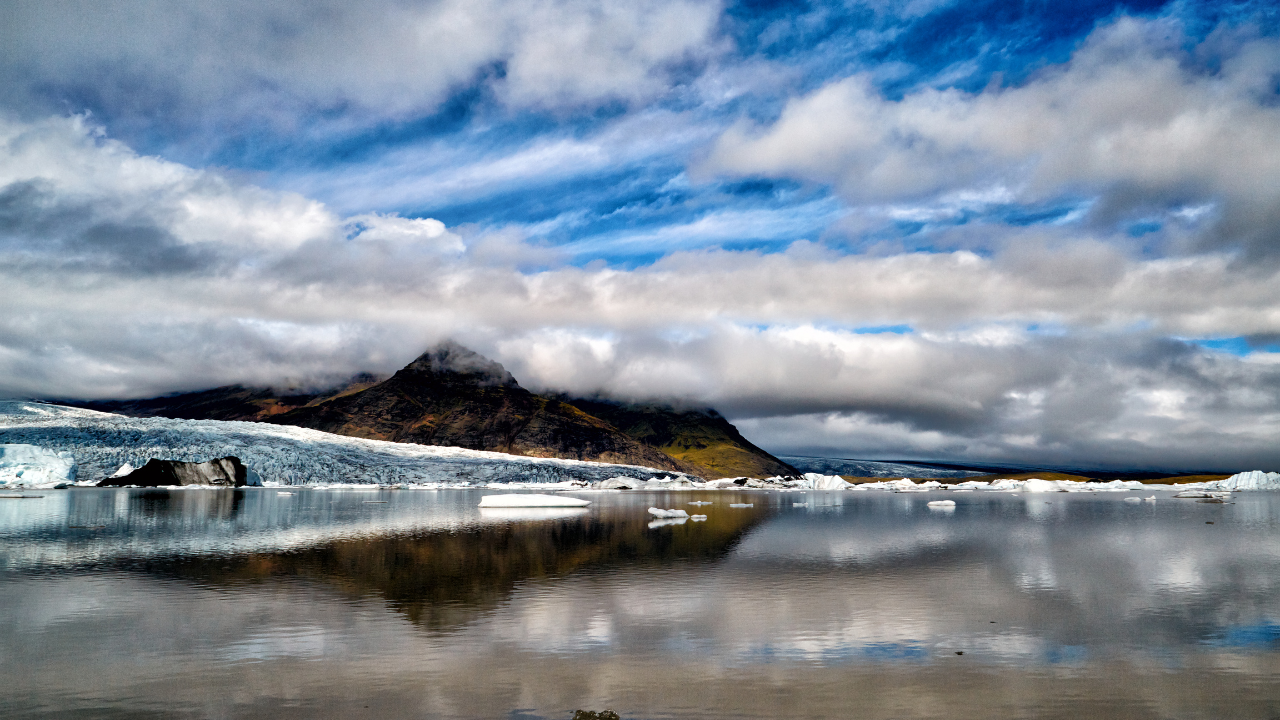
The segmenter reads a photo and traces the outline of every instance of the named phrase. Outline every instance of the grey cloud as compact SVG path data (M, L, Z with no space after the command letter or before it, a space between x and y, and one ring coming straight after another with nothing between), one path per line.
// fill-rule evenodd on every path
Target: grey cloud
M141 1L108 3L92 2L7 3L0 10L0 82L11 109L23 105L37 113L103 107L124 126L142 127L159 116L191 133L209 124L231 127L242 121L298 130L298 115L318 108L343 110L341 122L358 124L431 112L452 90L481 80L490 84L497 96L514 105L573 105L644 99L666 91L671 64L709 53L720 5L700 0L647 0L625 4L572 0L508 3L485 0L384 0L362 3L286 0L233 0L218 3Z

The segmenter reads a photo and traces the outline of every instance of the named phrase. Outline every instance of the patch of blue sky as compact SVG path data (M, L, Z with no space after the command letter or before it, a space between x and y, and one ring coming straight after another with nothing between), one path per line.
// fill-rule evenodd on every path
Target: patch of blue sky
M871 71L885 93L895 98L921 85L953 87L976 91L993 82L1018 83L1043 66L1065 61L1097 24L1119 14L1154 15L1174 9L1198 13L1198 8L1163 0L1083 0L1071 3L1011 3L1004 0L980 0L973 2L918 2L850 5L842 3L744 0L727 7L725 27L744 55L760 55L774 61L801 64L807 69L804 85L810 86L859 71Z
M853 328L852 332L856 334L909 334L915 332L912 326L904 324L867 326Z
M1275 353L1280 352L1280 337L1272 336L1239 336L1222 338L1179 338L1184 341L1206 349L1239 357L1247 356L1257 352L1264 352Z
M745 249L772 251L780 250L799 240L814 240L829 226L845 214L846 210L841 202L833 197L823 196L800 203L775 207L761 207L754 203L741 203L737 206L719 207L676 221L629 226L615 231L586 235L562 245L562 249L576 256L584 262L597 257L613 262L631 260L639 256L685 250L712 248Z

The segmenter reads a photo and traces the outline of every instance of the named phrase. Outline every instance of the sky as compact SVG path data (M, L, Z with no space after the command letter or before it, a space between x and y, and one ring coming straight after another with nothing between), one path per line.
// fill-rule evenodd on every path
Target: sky
M713 1L231 0L225 2L14 0L0 9L0 397L89 399L141 397L227 385L318 386L364 371L390 373L446 337L500 361L530 390L714 406L772 453L1137 469L1280 469L1280 9L1272 2Z

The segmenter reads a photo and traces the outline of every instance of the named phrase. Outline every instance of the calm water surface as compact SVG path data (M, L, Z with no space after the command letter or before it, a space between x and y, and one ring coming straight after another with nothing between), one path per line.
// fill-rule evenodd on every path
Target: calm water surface
M1120 494L653 493L583 494L594 502L588 510L480 511L480 491L299 491L288 497L272 489L155 491L78 489L27 500L0 500L0 716L7 718L569 718L575 709L615 709L625 718L1280 718L1280 493L1241 494L1229 505L1198 504L1160 494L1156 503L1126 504ZM647 506L684 507L691 500L709 500L707 523L653 524ZM958 502L954 512L929 510L925 503L943 496Z

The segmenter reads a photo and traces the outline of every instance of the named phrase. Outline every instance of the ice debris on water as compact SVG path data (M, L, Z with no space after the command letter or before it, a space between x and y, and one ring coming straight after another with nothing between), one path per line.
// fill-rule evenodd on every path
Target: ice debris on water
M748 508L753 507L753 503L730 503L729 506L731 508Z
M663 509L655 507L648 507L649 514L659 518L688 518L688 513L684 509Z
M689 519L694 522L699 522L708 520L706 515L692 515Z
M928 507L937 509L946 508L954 508L956 504L955 501L949 500L935 500L927 503Z

